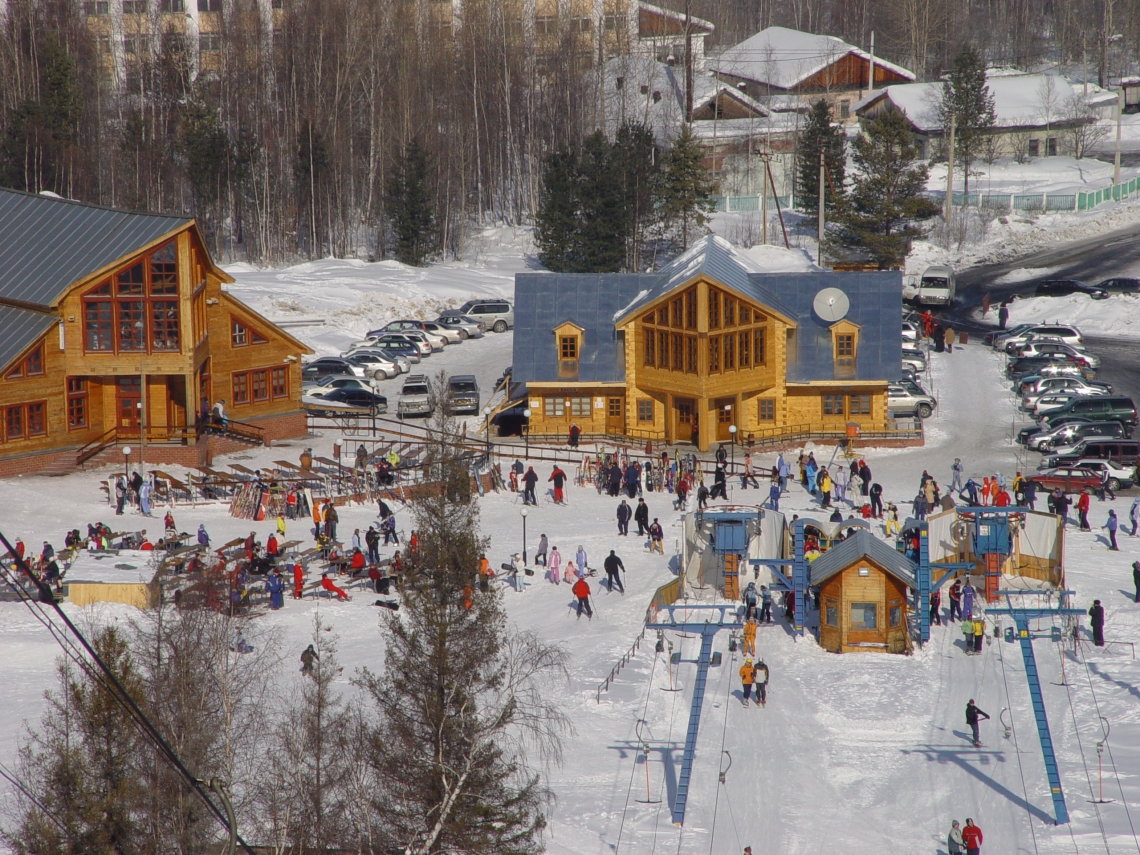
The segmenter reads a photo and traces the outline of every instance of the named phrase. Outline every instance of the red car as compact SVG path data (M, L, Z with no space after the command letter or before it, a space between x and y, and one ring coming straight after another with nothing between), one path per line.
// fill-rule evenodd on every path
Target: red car
M1072 467L1060 467L1041 471L1031 478L1041 489L1051 491L1059 487L1066 493L1077 493L1087 488L1092 489L1099 489L1101 482L1099 474L1088 469Z

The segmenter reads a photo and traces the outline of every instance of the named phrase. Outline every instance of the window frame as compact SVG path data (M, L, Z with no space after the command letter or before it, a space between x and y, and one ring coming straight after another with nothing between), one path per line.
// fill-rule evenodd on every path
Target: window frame
M559 335L559 356L561 360L568 361L577 361L579 357L578 335Z
M850 625L848 629L862 631L878 631L877 614L878 602L849 602ZM863 618L860 623L856 624L855 614L856 610L863 611ZM867 626L866 617L869 610L872 617L872 623Z
M183 311L180 290L180 269L175 238L134 259L128 264L115 270L83 294L80 299L83 317L83 353L88 354L115 354L178 353L182 350L181 325ZM154 336L159 329L163 333L160 339ZM156 311L161 313L156 324Z
M592 398L589 396L572 396L567 399L569 403L568 410L572 418L590 418L592 413Z
M543 412L545 418L563 418L565 415L565 399L561 396L544 396Z
M821 395L821 415L824 417L833 416L844 417L847 415L846 408L846 396L842 393L825 393ZM838 406L838 411L834 408Z
M13 366L4 376L4 380L16 380L36 376L41 376L45 374L44 361L44 352L43 343L38 344Z
M655 422L654 401L652 398L643 398L636 401L637 421L640 423L650 422Z
M246 405L251 403L248 372L231 372L231 401L233 406Z
M87 377L68 377L66 381L66 411L68 430L82 430L89 428L89 389ZM73 414L76 409L79 413L79 420L73 419Z
M872 396L868 393L848 393L846 403L848 416L869 416L872 412Z
M275 400L288 397L288 370L282 366L277 367L273 367L270 372L270 392L271 398Z
M757 420L760 422L775 422L776 418L776 399L768 397L758 398ZM770 409L770 415L766 415L765 411Z
M824 625L830 627L837 628L839 625L838 615L839 605L838 601L833 599L824 599Z

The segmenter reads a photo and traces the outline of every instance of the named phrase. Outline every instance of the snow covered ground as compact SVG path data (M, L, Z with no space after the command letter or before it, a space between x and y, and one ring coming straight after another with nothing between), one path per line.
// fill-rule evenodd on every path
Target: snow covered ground
M566 764L551 773L558 801L549 831L548 850L559 855L739 853L748 844L757 853L940 852L951 819L972 816L985 832L987 853L1140 852L1132 827L1140 802L1140 666L1126 646L1084 650L1064 662L1069 686L1059 686L1061 661L1056 644L1040 639L1035 646L1072 823L1055 828L1018 646L990 639L980 657L965 657L957 627L934 628L931 643L912 657L825 653L811 637L795 640L782 622L763 629L757 644L773 673L767 709L742 708L738 700L740 655L727 653L727 636L715 639L725 663L710 672L685 825L673 827L669 813L688 717L697 641L667 634L683 657L672 677L683 690L670 694L666 657L654 655L651 636L598 704L595 689L639 634L652 590L672 578L681 527L667 495L647 494L647 504L666 526L666 556L649 555L640 539L617 537L613 500L571 485L566 508L543 498L527 519L528 548L545 532L565 556L583 544L595 566L614 548L627 566L625 595L606 593L592 580L598 613L591 622L569 614L570 592L534 576L524 593L504 592L510 619L564 646L571 676L557 691L576 729L566 746ZM924 467L943 480L957 455L975 476L1022 468L1008 437L1015 418L998 356L977 344L933 356L929 385L940 400L925 449L863 451L888 500L909 503ZM52 479L28 477L5 480L4 531L36 548L44 538L59 542L65 529L114 516L97 488L106 473L90 472ZM20 604L0 603L0 650L10 667L0 708L0 760L12 766L22 720L36 721L42 709L41 692L53 683L54 641ZM308 600L258 618L250 632L280 631L286 664L283 690L296 678L288 670L308 640L314 610L339 634L345 691L354 668L376 662L379 635L374 597L359 589L348 603ZM1140 606L1132 605L1130 569L1139 542L1124 536L1122 553L1104 552L1101 534L1066 533L1067 580L1082 608L1098 597L1106 604L1109 640L1133 640L1140 628ZM491 493L480 503L494 563L523 548L520 505L512 495ZM223 504L175 507L181 530L204 523L216 542L269 527L229 518ZM1111 753L1104 756L1106 805L1089 804L1097 783L1095 742L1101 738L1098 714L1111 721ZM247 465L295 456L305 443L326 454L333 436L234 457ZM983 749L969 745L963 710L970 696L995 719L982 725ZM347 507L340 516L344 536L375 519L370 507ZM68 608L85 620L125 620L126 607ZM636 720L647 723L649 796L660 804L645 804L646 768L637 749ZM1131 496L1093 506L1093 525L1102 524L1109 506L1126 519ZM813 513L807 495L794 486L783 507L801 515ZM1006 740L997 716L1010 708L1015 732ZM721 786L722 750L730 751L733 764ZM131 516L124 523L158 529L159 522ZM733 501L760 497L733 485ZM305 537L305 525L296 522L287 535ZM826 461L833 449L821 446L815 456ZM408 514L398 509L401 529L410 525Z
M1062 322L1074 324L1088 334L1107 337L1134 338L1140 337L1140 296L1115 294L1103 300L1094 300L1086 295L1075 294L1063 297L1032 297L1014 300L1009 305L1009 326L1021 323L1051 323ZM974 319L981 320L981 311L980 307L971 312ZM1049 273L1032 271L1035 276L1029 278L1045 277ZM987 318L993 321L996 312L992 307Z

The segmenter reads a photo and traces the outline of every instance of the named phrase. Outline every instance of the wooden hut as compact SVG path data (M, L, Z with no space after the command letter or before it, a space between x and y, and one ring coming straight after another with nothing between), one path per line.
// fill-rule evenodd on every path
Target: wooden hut
M915 586L915 563L865 530L858 530L811 563L810 584L820 590L820 644L829 651L846 652L867 650L899 653L906 652L910 646L906 614L908 591Z

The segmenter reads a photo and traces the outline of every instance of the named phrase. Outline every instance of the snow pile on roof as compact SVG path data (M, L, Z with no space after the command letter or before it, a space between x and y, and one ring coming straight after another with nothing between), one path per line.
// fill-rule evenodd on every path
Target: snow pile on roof
M1026 323L1064 322L1074 324L1087 334L1128 338L1140 338L1140 297L1133 295L1112 295L1103 300L1093 300L1089 296L1075 294L1062 297L1035 297L1014 300L1009 306L1010 313L1009 324Z
M339 354L368 331L397 318L433 319L444 309L455 308L471 298L514 298L514 273L535 269L529 229L489 228L477 236L477 262L447 262L417 269L392 260L369 263L356 259L329 258L278 269L259 269L239 263L224 268L237 280L225 288L273 322L280 323L312 347L318 355Z
M869 61L870 54L836 37L809 33L782 27L770 27L726 50L709 64L714 70L778 88L789 89L849 54ZM886 68L912 81L915 75L905 68L875 57L875 65Z
M644 2L638 2L638 11L654 16L658 16L684 24L687 17L682 13ZM711 34L716 28L713 23L704 19L691 15L688 20L693 31L706 31Z
M1085 97L1083 84L1070 83L1066 78L1054 73L1023 73L1000 69L987 71L987 84L994 100L997 127L1011 129L1035 127L1063 123L1071 98L1080 97L1092 108L1116 103L1117 95L1090 83ZM886 98L905 113L917 130L928 133L941 133L942 127L938 112L943 90L943 82L936 81L924 83L898 84L872 93L855 104L853 109L857 111L882 98Z
M811 260L806 251L800 248L790 249L780 246L770 244L736 249L736 253L745 260L754 272L775 273L800 272L809 272L821 269Z

